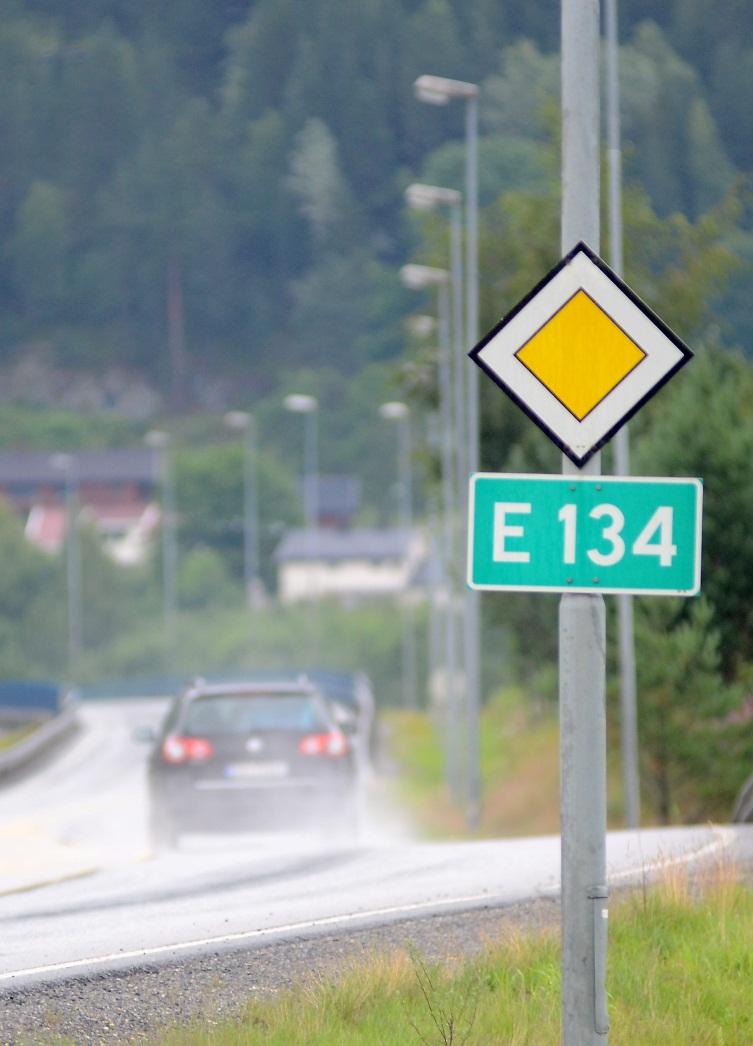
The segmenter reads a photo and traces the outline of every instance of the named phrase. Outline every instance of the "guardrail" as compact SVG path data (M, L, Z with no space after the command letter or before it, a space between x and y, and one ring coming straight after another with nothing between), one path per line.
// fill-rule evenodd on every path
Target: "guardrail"
M753 821L753 775L748 778L739 791L734 805L731 819L733 823L749 823Z
M76 707L70 706L56 715L42 722L27 736L0 752L0 782L30 767L37 760L48 754L55 745L63 740L77 728Z
M6 725L36 724L31 732L0 752L0 783L31 767L37 761L48 755L55 746L67 738L77 727L75 695L70 691L66 691L55 684L23 680L0 682L0 722Z

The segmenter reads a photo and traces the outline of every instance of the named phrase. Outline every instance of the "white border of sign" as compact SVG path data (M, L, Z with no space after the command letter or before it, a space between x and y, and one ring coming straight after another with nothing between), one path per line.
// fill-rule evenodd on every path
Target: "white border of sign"
M619 594L692 597L699 594L701 581L702 522L703 484L699 478L668 477L600 476L587 477L571 476L551 476L543 474L492 473L475 473L470 477L468 507L467 570L466 579L468 587L477 591L529 592L547 593L604 594L615 595ZM555 482L559 484L579 484L606 485L615 483L690 484L696 487L695 550L693 588L688 590L640 589L613 588L596 585L587 588L567 586L532 586L477 584L472 581L473 561L473 549L476 482L480 479L494 479L535 480L541 482Z
M690 349L637 297L588 246L580 242L470 353L470 358L486 372L577 465L583 465L692 355ZM579 290L583 290L646 355L580 422L515 355Z

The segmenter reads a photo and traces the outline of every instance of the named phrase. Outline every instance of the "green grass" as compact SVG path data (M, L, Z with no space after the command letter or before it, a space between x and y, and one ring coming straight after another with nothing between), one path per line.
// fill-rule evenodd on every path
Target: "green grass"
M483 709L481 717L481 775L484 800L479 834L497 836L557 832L559 821L558 729L555 707L534 712L519 688L509 687L495 694ZM387 744L398 769L397 791L420 830L431 837L464 835L463 811L449 797L444 778L444 756L442 739L429 714L389 710L381 715L386 727Z
M336 979L312 978L302 987L273 998L252 1002L240 1019L222 1024L174 1028L153 1041L167 1046L407 1046L411 1044L486 1046L549 1046L559 1041L560 985L558 934L552 931L528 936L518 933L492 944L480 958L426 967L418 957L399 952L350 967ZM610 921L609 989L612 1046L748 1046L753 1040L753 1011L750 1006L750 986L753 975L753 893L722 872L701 898L691 896L686 882L676 878L648 895L637 893L613 903Z

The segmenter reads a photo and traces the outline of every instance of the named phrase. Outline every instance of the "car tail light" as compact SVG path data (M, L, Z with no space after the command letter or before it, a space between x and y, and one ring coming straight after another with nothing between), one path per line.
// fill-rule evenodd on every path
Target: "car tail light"
M326 733L306 735L299 742L298 749L301 754L315 756L320 755L334 757L341 757L348 753L349 747L347 739L341 731L335 730Z
M208 760L214 753L214 748L210 741L204 738L190 737L168 736L163 743L161 750L162 761L172 764L180 764L188 762L202 762Z

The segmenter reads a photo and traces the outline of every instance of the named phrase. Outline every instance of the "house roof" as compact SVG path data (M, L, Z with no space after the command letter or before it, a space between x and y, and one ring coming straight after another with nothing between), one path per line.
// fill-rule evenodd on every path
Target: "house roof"
M358 510L360 505L362 484L360 478L350 475L333 475L321 474L315 477L305 477L301 484L305 499L312 485L316 491L318 504L318 512L320 516L327 515L350 518L354 516Z
M159 465L157 452L146 448L82 451L72 454L79 482L86 483L136 482L157 483L159 474ZM64 473L53 465L54 452L9 451L0 453L0 485L9 485L17 483L59 485L64 484Z
M334 562L346 560L392 560L405 558L416 532L406 529L377 529L357 528L341 531L319 528L310 533L304 529L294 529L287 532L276 549L275 559L280 563L296 560L316 560Z

